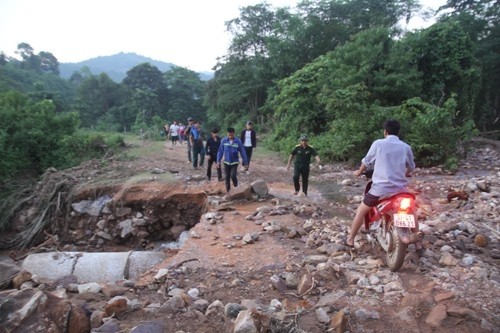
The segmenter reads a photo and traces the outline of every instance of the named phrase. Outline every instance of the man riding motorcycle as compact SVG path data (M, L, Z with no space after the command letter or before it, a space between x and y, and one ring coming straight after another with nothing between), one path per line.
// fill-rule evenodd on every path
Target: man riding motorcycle
M366 156L362 159L362 163L359 169L354 172L354 176L359 176L368 169L374 169L372 179L373 183L369 191L365 195L363 200L359 205L351 226L350 232L347 238L343 242L343 244L350 247L354 247L354 238L365 220L365 216L371 208L377 205L379 198L392 194L400 192L407 192L408 177L415 168L412 150L410 146L399 139L399 134L401 126L397 120L386 120L383 125L384 133L384 139L379 139L373 142ZM415 246L418 251L422 248L421 243L417 242Z

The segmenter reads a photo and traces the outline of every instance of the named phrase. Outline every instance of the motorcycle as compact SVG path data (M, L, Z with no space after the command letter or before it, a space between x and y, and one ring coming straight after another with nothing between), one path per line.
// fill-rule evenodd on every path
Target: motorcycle
M366 216L364 222L365 228L369 233L374 235L377 241L384 250L386 255L386 263L390 270L394 272L400 269L404 262L408 245L422 240L424 235L421 231L412 231L417 225L415 220L417 208L414 194L407 192L400 192L387 197L381 197L376 206L372 207ZM364 173L369 180L365 189L365 194L370 190L372 183L371 178L373 171L371 170Z

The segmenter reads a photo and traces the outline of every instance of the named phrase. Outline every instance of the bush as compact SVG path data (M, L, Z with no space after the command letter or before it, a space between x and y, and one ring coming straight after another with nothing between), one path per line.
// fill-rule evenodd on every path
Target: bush
M28 171L40 172L53 165L53 161L58 159L59 150L65 138L74 133L78 125L78 116L73 113L55 113L55 106L50 99L34 103L25 95L13 92L0 95L0 116L2 120L0 124L0 151L3 160L0 166L0 179L4 180Z
M77 165L85 160L113 155L125 146L124 137L115 133L78 131L79 118L77 114L71 113L58 113L54 111L55 107L49 99L34 103L25 95L13 92L0 95L0 140L0 181L7 181L27 173L37 176L50 167L54 167L58 169L63 169Z

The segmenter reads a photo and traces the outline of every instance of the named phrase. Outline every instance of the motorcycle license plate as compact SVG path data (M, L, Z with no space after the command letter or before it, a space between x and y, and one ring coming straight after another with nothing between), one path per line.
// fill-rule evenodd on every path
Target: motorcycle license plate
M415 222L414 215L408 214L395 214L393 215L394 221L394 225L397 227L414 228L415 226Z

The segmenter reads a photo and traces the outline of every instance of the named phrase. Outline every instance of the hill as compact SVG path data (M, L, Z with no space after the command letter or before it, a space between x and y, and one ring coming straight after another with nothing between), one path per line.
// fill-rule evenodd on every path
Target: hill
M69 79L74 72L80 70L87 66L92 74L97 75L104 72L113 80L118 83L122 81L126 76L127 71L136 66L143 63L149 63L155 66L162 72L168 71L171 67L176 66L175 64L154 60L150 58L133 53L124 53L122 52L117 54L108 56L102 56L75 63L61 63L59 66L61 78ZM200 72L200 78L205 81L210 80L214 75L210 72Z

